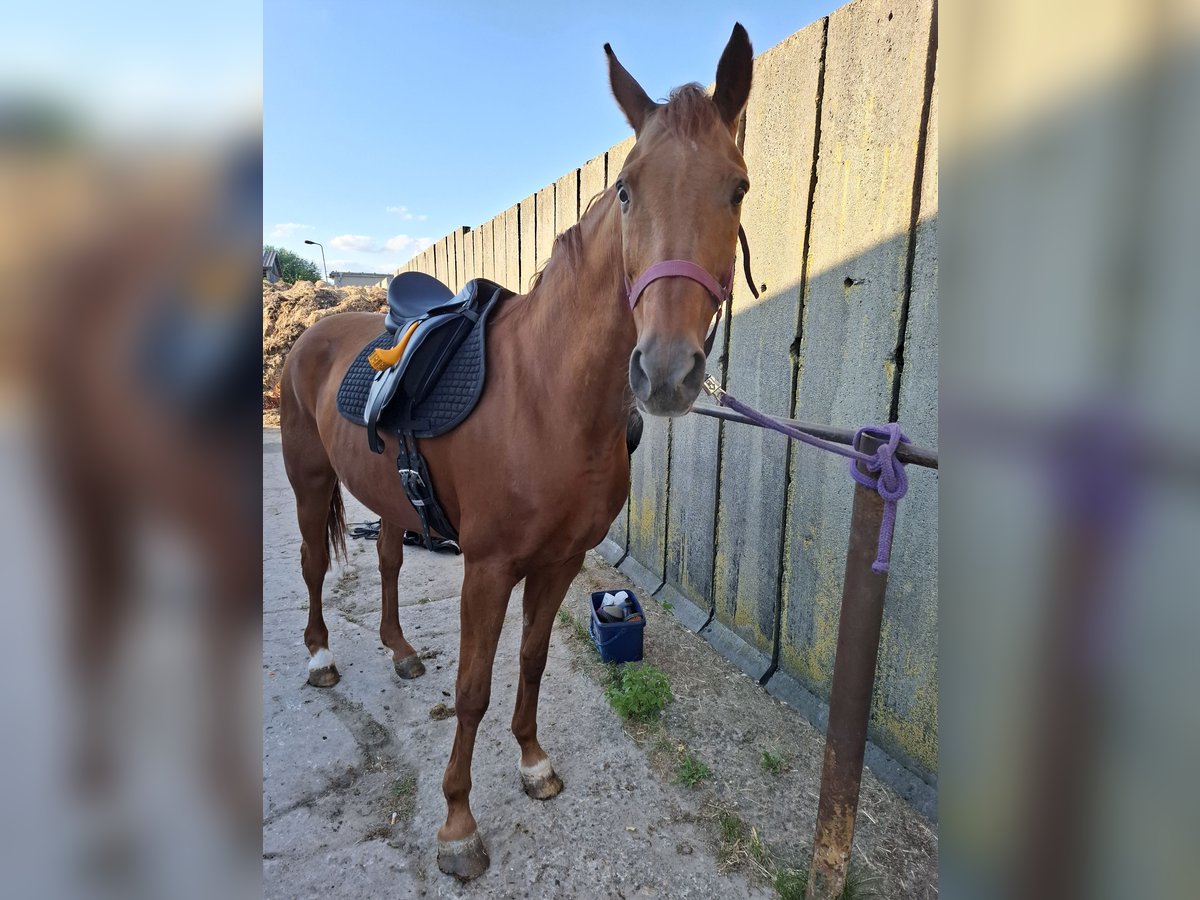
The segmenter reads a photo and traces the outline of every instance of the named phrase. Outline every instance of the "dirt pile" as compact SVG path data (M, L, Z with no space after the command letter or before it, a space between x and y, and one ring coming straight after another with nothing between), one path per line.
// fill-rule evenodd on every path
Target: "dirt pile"
M288 352L304 330L320 319L332 314L357 311L376 312L386 311L387 290L383 287L358 287L336 288L324 282L269 283L263 282L263 407L265 420L277 419L280 375Z

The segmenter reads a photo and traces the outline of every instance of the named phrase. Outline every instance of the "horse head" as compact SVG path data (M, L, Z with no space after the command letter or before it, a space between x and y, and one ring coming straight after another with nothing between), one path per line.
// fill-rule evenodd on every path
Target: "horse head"
M629 360L629 383L640 407L653 415L678 416L687 413L701 390L706 368L705 334L728 296L733 272L742 200L750 187L746 167L735 140L741 115L751 87L752 50L746 30L737 23L719 62L714 93L710 96L696 83L674 89L666 103L653 102L605 44L613 94L635 132L636 142L613 186L621 210L622 266L638 338Z

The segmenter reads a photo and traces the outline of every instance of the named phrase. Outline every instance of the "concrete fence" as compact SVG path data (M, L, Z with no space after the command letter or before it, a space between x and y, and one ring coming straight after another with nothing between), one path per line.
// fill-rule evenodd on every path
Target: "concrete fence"
M932 0L860 0L803 29L758 57L741 142L753 186L742 209L756 278L768 287L757 300L738 282L708 368L733 395L769 413L849 427L898 419L914 442L937 447L937 132L936 19ZM696 627L715 603L716 622L704 635L756 679L777 659L779 668L766 686L823 725L832 674L852 491L844 459L789 442L773 432L693 415L671 420L647 417L642 445L634 457L628 508L613 524L601 550L647 591L671 600L681 618ZM931 815L937 793L937 472L909 466L910 490L898 513L873 708L868 763ZM559 233L575 223L591 198L614 182L633 143L631 136L476 228L451 232L401 268L432 274L456 289L478 275L525 291Z

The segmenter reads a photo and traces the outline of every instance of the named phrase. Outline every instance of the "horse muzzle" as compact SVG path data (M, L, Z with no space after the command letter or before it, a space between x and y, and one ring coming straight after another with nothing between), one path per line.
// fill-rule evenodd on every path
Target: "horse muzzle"
M651 337L638 343L630 357L629 370L630 385L641 409L652 415L675 417L689 412L701 389L705 376L706 358L700 347L689 341L677 339L666 341Z

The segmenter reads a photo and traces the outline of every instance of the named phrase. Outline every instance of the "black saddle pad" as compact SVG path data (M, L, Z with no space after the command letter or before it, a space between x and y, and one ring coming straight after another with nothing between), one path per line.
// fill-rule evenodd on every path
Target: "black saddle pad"
M408 405L402 384L380 419L380 431L410 430L418 438L434 437L448 432L463 422L474 408L482 392L485 370L485 342L487 313L485 314L454 353L440 377L424 399L413 407L410 415L405 415ZM350 421L365 426L365 406L376 372L366 360L373 349L391 347L396 340L393 334L386 331L364 347L356 357L344 377L337 394L337 408Z

